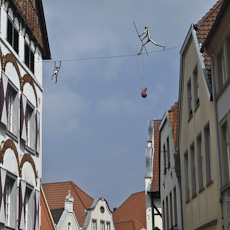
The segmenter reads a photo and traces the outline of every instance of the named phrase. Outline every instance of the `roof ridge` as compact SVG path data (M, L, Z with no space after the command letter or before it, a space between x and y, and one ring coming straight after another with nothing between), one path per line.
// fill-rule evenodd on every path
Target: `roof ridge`
M207 18L208 19L210 15L210 14L214 12L216 9L217 11L217 9L222 2L223 4L223 0L218 0L213 6L213 7L209 9L209 11L201 18L202 19L198 21L197 26L200 22L201 24L198 26L201 27L203 25Z
M85 209L87 209L86 206L79 195L75 188L75 186L80 190L86 195L90 198L94 200L92 197L91 197L79 187L73 182L71 180L71 184L74 190L79 198Z
M42 183L42 185L50 184L54 184L67 183L71 183L73 181L63 181L61 182L52 182Z

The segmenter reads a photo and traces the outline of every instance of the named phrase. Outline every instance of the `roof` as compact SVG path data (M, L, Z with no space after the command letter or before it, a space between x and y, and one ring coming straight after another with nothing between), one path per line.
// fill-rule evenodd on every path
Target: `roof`
M177 132L178 116L178 102L176 102L170 109L168 112L169 113L169 117L171 126L171 129L173 137L175 149L176 152L178 152L177 141Z
M146 228L146 206L145 193L143 190L142 192L134 193L113 213L113 217L116 230L139 230L143 228Z
M59 221L62 214L64 210L64 208L59 208L57 209L52 209L51 212L53 219L55 224L57 225L58 221Z
M218 0L217 2L206 14L195 26L196 34L197 34L198 42L200 43L200 47L202 46L206 39L215 21L218 14L223 3L223 0ZM202 54L204 61L206 70L208 71L208 74L210 82L211 82L211 57L206 54L208 53L203 52Z
M154 120L154 151L153 168L153 175L152 182L151 186L150 191L159 191L159 173L159 128L161 121L162 120Z
M41 214L41 224L40 229L43 230L54 230L55 228L54 221L50 212L50 211L45 195L43 190L41 186L40 194L40 198Z
M91 207L91 206L93 202L94 201L92 197L91 197L81 189L74 183L71 181L67 181L69 182L65 182L47 183L42 185L52 214L55 209L54 214L58 214L56 213L58 209L64 208L65 204L64 204L66 196L70 190L70 192L74 199L73 208L77 219L80 226L81 228L84 224L84 223L86 216L85 210Z
M223 2L222 7L221 7L214 23L209 33L206 38L205 42L203 43L202 52L204 49L204 47L207 47L211 39L211 38L216 31L216 29L222 18L224 13L227 8L227 4L230 4L230 1L228 0L223 0Z

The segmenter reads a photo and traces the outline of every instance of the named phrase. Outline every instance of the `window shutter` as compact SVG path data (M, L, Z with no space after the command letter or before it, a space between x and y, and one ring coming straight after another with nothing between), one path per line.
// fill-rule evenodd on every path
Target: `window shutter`
M18 92L15 96L13 104L13 123L12 130L14 135L18 136L18 115L19 101Z
M35 204L34 208L35 206L35 210L34 225L34 230L39 230L39 217L40 201L40 192L36 190L35 191Z
M31 133L29 134L31 138L31 147L34 151L36 146L35 146L36 130L36 118L35 113L36 115L36 110L34 110L31 116L30 129L31 129L30 131Z
M0 198L0 223L5 223L5 197L4 199L5 195L5 191L6 175L6 171L4 169L0 168L0 195L1 195Z
M24 230L25 228L25 202L26 186L26 182L25 182L21 180L20 182L19 189L19 220L18 218L19 224L19 228L20 230Z
M27 141L27 135L26 131L27 133L26 124L26 114L27 100L26 96L23 94L21 94L21 98L20 113L20 124L21 138L25 141Z
M8 80L7 76L3 73L2 72L2 77L0 89L1 91L1 96L0 94L1 100L1 110L0 108L1 122L6 125L7 125L7 109L8 105L7 98L7 94Z
M16 183L17 181L15 180L12 187L10 198L10 211L11 209L10 218L10 226L15 229L16 225L17 215L17 183Z
M40 153L40 114L37 110L36 115L36 151L39 155Z

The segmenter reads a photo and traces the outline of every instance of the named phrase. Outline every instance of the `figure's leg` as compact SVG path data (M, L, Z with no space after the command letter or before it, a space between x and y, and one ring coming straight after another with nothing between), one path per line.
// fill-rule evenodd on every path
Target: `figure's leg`
M149 40L155 45L161 47L163 47L165 51L165 47L166 46L158 44L151 39Z
M136 55L141 55L141 54L143 50L144 44L142 44L140 52Z

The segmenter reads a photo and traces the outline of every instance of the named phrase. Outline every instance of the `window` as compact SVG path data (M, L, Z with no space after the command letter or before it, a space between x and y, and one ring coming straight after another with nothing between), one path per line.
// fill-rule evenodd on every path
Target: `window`
M163 217L162 215L163 223L163 229L165 229L166 225L165 220L166 222L165 217L165 204L163 200L162 205L162 211Z
M19 32L17 28L15 26L11 18L9 17L8 16L7 27L7 40L16 52L17 53L18 53L19 45Z
M176 186L174 189L173 195L174 193L174 225L177 226L177 199Z
M111 230L110 222L106 222L106 230Z
M72 227L71 222L68 222L67 230L72 230Z
M92 220L92 230L97 230L97 221L96 220Z
M219 52L217 56L217 68L218 84L218 89L221 90L227 79L226 80L225 67L224 51L223 47Z
M194 87L194 100L195 108L199 105L200 101L199 88L199 81L197 67L196 67L193 72L193 76L194 84L193 83Z
M226 120L222 123L221 130L221 134L220 132L221 138L221 150L222 156L221 156L223 168L222 176L223 184L224 185L228 184L230 181L230 158L229 141L229 132L227 120L225 119Z
M168 164L168 168L170 168L170 150L169 137L167 137L167 152Z
M7 175L6 179L5 192L5 202L6 200L5 207L5 225L12 228L15 228L16 224L17 203L17 186L15 178L11 177L12 176Z
M199 191L201 191L204 187L204 161L202 147L202 138L200 133L197 138L197 161L198 171L199 187Z
M166 152L165 145L163 145L163 149L164 159L164 174L165 174L167 169L166 166L167 159L166 158Z
M187 90L188 104L188 118L190 118L191 117L193 113L192 106L192 96L191 83L191 79L190 79L187 84Z
M30 103L27 103L26 114L26 132L27 136L26 145L32 149L33 150L35 150L35 130L36 126L35 122L35 113L34 109Z
M168 197L166 197L166 224L168 230L169 228L169 212L168 201Z
M171 228L169 229L173 229L173 213L172 200L172 194L170 191L170 226Z
M7 96L8 102L7 108L8 106L7 115L8 115L7 120L7 130L16 136L18 135L18 107L19 101L16 88L10 83L8 83Z
M34 206L33 191L31 187L27 186L26 188L25 199L25 230L29 230L33 229L34 221Z
M205 128L204 132L205 136L205 156L206 160L205 158L206 166L206 180L207 186L212 180L212 165L211 150L211 146L210 133L210 129L208 124Z
M25 42L25 52L24 56L25 55L24 57L25 63L30 70L34 73L34 53L31 48L27 42Z
M105 222L104 221L100 221L100 230L105 230Z
M185 185L186 197L186 201L189 201L190 197L189 186L189 174L188 165L189 167L188 162L188 153L187 151L184 155L184 169L185 173L184 171L185 175Z
M196 194L196 171L195 160L194 145L193 143L190 147L190 157L191 155L190 159L191 175L192 191L192 196L195 196Z

